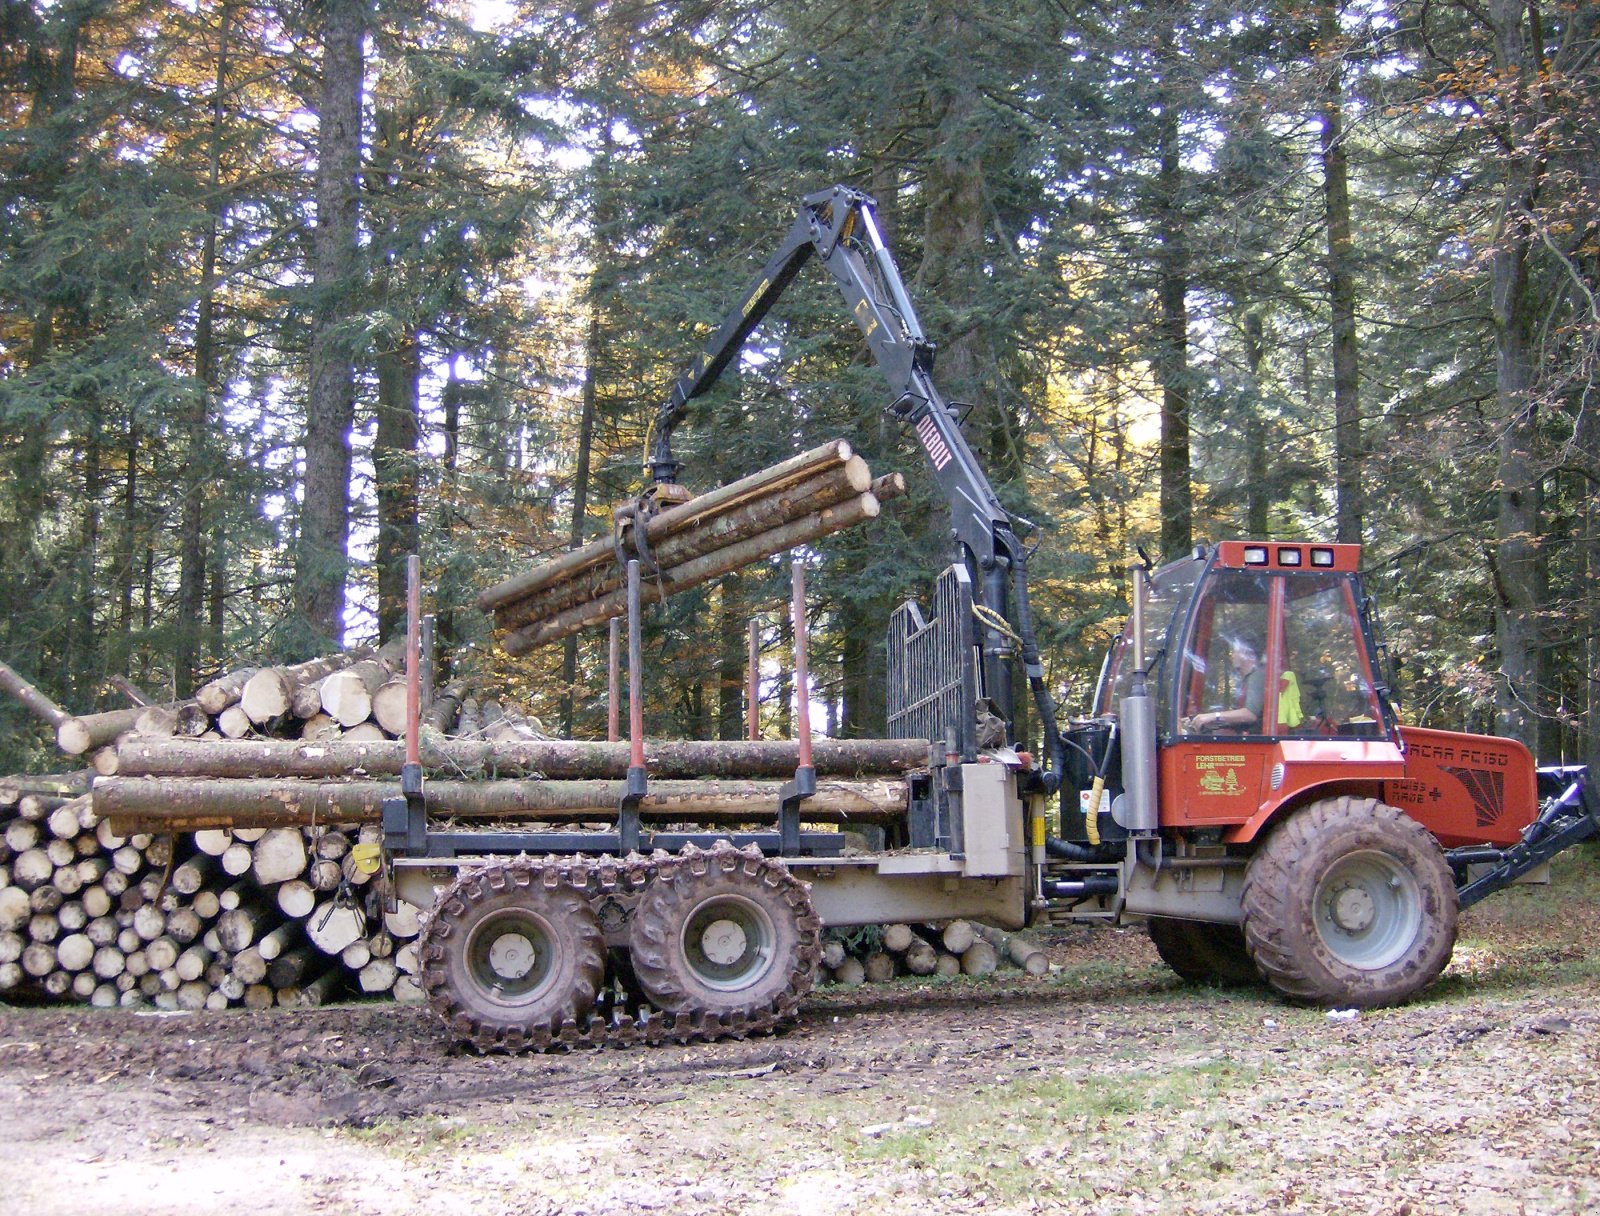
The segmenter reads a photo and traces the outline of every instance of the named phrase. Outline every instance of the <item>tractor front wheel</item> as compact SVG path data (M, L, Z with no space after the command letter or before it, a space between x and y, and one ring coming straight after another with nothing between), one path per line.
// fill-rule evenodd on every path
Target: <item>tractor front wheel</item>
M1296 811L1271 831L1247 869L1243 895L1245 938L1252 957L1269 984L1291 998L1329 1006L1376 1007L1403 1003L1433 981L1449 961L1456 939L1458 906L1452 874L1436 841L1420 824L1395 808L1372 799L1343 797L1319 801Z

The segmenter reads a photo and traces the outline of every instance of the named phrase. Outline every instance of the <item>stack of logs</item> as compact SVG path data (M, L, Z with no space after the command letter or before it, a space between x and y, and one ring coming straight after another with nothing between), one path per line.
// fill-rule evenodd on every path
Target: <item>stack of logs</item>
M390 995L402 1001L420 1001L416 947L419 911L404 902L386 915L363 898L371 876L353 862L359 832L324 829L206 831L187 837L118 834L92 809L88 772L57 778L20 777L0 783L0 998L28 995L87 1002L97 1006L153 1006L164 1010L316 1005L347 992Z
M393 641L377 649L362 647L291 666L243 667L205 684L192 699L80 716L38 710L55 726L59 748L70 756L89 755L98 774L109 777L118 771L115 743L130 740L191 740L296 739L308 742L377 742L404 736L406 703L403 642ZM515 703L469 697L455 687L442 691L427 708L423 718L441 732L493 740L540 739L545 734Z
M1014 966L1035 977L1048 973L1050 965L1044 952L1029 938L963 919L941 924L888 924L876 932L834 933L825 938L819 984L835 983L853 988L865 982L883 983L901 976L927 977L988 976L1002 963Z
M876 517L883 501L903 495L906 483L899 473L874 479L865 462L843 440L836 440L722 487L649 516L639 537L635 509L618 513L618 539L601 539L487 589L478 598L478 607L493 614L506 653L519 655L625 613L627 592L623 573L614 558L619 545L648 555L655 568L641 587L642 603L650 603Z

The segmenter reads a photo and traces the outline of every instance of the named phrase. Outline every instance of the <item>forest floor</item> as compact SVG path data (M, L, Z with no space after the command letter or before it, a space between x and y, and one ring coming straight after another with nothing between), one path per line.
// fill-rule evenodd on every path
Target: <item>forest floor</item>
M1052 974L888 985L817 993L788 1034L741 1043L485 1059L454 1051L424 1010L383 1004L255 1013L153 1015L82 1009L0 1008L0 1207L34 1215L310 1212L362 1216L661 1213L808 1216L825 1213L1236 1212L1433 1214L1572 1213L1600 1211L1600 855L1587 849L1559 858L1552 887L1515 889L1469 911L1451 970L1422 1000L1402 1009L1342 1016L1284 1005L1266 991L1186 988L1161 966L1140 930L1076 929L1051 939Z

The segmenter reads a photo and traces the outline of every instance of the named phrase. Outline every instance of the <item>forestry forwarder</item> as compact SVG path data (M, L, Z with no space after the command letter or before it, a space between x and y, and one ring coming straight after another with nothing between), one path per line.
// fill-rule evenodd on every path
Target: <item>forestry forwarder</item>
M630 617L633 760L615 831L492 833L430 831L417 763L408 765L407 800L385 806L385 837L398 894L431 910L422 936L423 989L457 1035L485 1049L688 1040L766 1031L793 1019L817 969L821 927L969 917L1012 928L1038 922L1146 920L1160 955L1185 979L1263 979L1290 998L1341 1007L1403 1002L1434 980L1452 955L1459 909L1517 880L1534 880L1552 855L1600 831L1600 787L1585 769L1540 770L1518 741L1402 726L1393 710L1354 545L1225 541L1158 568L1133 567L1132 619L1104 663L1092 716L1059 731L1029 617L1025 549L930 376L934 357L864 193L841 186L807 197L787 238L658 413L649 460L654 483L629 510L637 521L682 498L669 442L688 403L708 389L806 261L815 256L835 279L893 391L888 413L916 433L949 504L956 559L940 578L931 614L908 602L893 615L888 640L890 735L929 741L927 766L910 775L908 810L873 852L844 851L844 833L800 829L805 799L816 787L802 707L800 766L774 812L776 831L648 833L637 810L648 793L637 692L637 552ZM1019 654L1050 752L1042 769L1014 747L1011 665ZM1048 804L1059 797L1059 836L1047 835Z

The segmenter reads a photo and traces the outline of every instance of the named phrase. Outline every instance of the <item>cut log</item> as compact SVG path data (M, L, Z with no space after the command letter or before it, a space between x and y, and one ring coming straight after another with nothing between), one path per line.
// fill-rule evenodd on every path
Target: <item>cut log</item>
M341 737L343 730L335 720L326 714L320 712L303 723L301 731L301 740L311 742L334 741Z
M247 1009L259 1012L272 1007L275 999L275 994L273 988L263 983L247 984L242 997L242 1002Z
M894 923L882 927L882 940L884 949L894 953L902 953L910 947L916 939L915 935L909 925L901 923Z
M364 919L351 907L321 905L307 918L306 930L309 940L324 954L338 956L352 943L363 938L365 930Z
M94 791L96 812L111 821L116 831L138 826L167 831L243 826L272 827L377 821L383 800L401 795L398 782L311 783L288 779L221 779L139 778L119 776L102 780ZM558 822L579 818L604 819L613 816L626 788L620 781L434 781L427 786L430 809L434 814L486 820L509 819ZM676 821L750 822L775 816L781 784L751 781L682 782L659 781L639 805L645 819ZM893 822L904 814L909 794L905 781L880 779L859 781L821 780L815 795L806 801L803 816L812 821ZM224 869L231 874L244 873L224 853Z
M291 699L291 712L296 719L306 721L322 715L322 702L320 684L305 684L296 689Z
M303 918L309 915L316 905L315 892L310 884L301 880L291 880L279 886L276 893L276 897L279 908L288 917Z
M932 945L917 937L906 950L904 960L906 970L910 975L921 976L932 975L937 967L938 953Z
M307 858L304 838L300 830L295 828L269 830L254 846L252 872L256 880L263 885L275 884L299 877L306 870Z
M321 681L320 688L322 711L348 729L366 721L372 714L372 695L389 679L383 665L374 660L365 660L351 665L329 675Z
M42 885L50 883L56 866L43 849L31 848L20 853L12 862L12 884L26 891L30 891Z
M193 836L194 845L201 853L220 858L232 842L232 833L225 829L197 830Z
M214 920L221 910L219 894L210 890L203 890L196 893L192 903L192 907L195 913L205 921Z
M266 980L268 972L268 963L261 956L258 950L252 946L240 950L234 956L231 966L232 974L247 986L261 983Z
M397 900L395 911L385 913L384 920L385 930L395 938L406 939L417 937L420 925L420 910L405 900Z
M19 818L12 821L6 825L4 836L5 843L16 855L37 847L43 835L43 831L38 823Z
M154 971L166 971L174 968L180 952L177 943L170 938L163 936L149 942L145 949L146 958Z
M62 904L55 915L64 933L74 933L83 929L90 918L82 903L78 901L70 901Z
M253 865L254 855L250 845L236 840L225 851L220 860L224 873L233 877L239 877L248 873Z
M219 917L216 925L217 937L223 949L235 953L243 951L253 944L258 934L266 931L270 925L269 914L265 908L258 905L248 904L226 912Z
M374 722L366 721L344 730L341 737L346 743L377 743L387 741L387 737L380 726Z
M848 956L834 970L834 979L836 983L848 987L859 987L865 980L864 966L861 961L853 956Z
M85 934L75 933L62 938L56 946L57 960L60 967L69 972L80 972L90 967L92 963L96 947Z
M192 945L180 953L173 967L183 982L190 982L200 980L211 960L211 952L202 945Z
M209 682L199 689L195 698L200 708L214 717L237 702L246 683L259 671L259 667L250 666L238 669Z
M60 749L71 755L80 755L112 742L120 735L134 731L141 715L149 708L135 708L68 718L57 725L57 742ZM170 704L159 708L176 710L179 704L194 704L187 702Z
M422 727L444 734L449 733L455 726L464 694L460 686L456 685L447 688L437 695L423 713Z
M179 908L168 914L167 921L167 934L181 944L191 943L199 937L204 929L203 919L192 906L187 908Z
M262 957L270 962L294 947L303 938L304 926L297 920L292 920L278 926L258 940L257 947ZM308 890L307 899L311 898Z
M40 912L31 917L28 924L28 935L33 942L52 943L62 935L58 918L51 912Z
M995 971L997 964L996 952L990 944L980 938L973 943L961 956L961 968L964 974L978 977L990 975Z
M1031 939L1022 934L1006 932L987 925L974 924L973 929L978 936L993 947L997 955L1016 965L1031 976L1041 976L1048 973L1050 964L1043 950Z
M420 1004L425 1002L425 994L418 980L413 976L402 974L397 977L392 991L394 1000L399 1003L406 1004Z
M876 951L869 954L863 963L865 977L868 982L878 983L890 981L895 977L897 969L893 956L881 951Z
M351 971L359 971L370 962L372 955L368 942L364 939L360 939L349 944L340 953L340 961L342 966Z
M940 952L936 962L935 974L940 977L950 978L960 975L963 971L960 957L954 954Z
M173 890L184 895L192 895L199 891L206 881L218 872L220 865L217 857L201 852L174 868L170 880L170 884Z
M847 462L853 453L849 443L836 439L659 513L647 524L646 539L652 549L672 533L753 499L772 493L830 466ZM478 607L486 612L526 597L556 583L573 577L582 569L614 561L614 549L609 538L586 545L486 589L477 598Z
M347 973L335 965L318 978L302 986L297 1002L301 1007L316 1008L335 998L347 984Z
M145 904L133 913L132 926L142 942L150 942L165 934L167 917L155 904Z
M272 740L232 743L191 740L126 740L118 749L119 777L329 777L398 775L405 758L402 741L372 743ZM530 740L493 745L478 739L425 742L421 759L430 774L470 776L486 775L592 779L625 778L630 758L628 743ZM799 762L796 741L698 741L646 740L646 764L652 778L790 778ZM919 740L818 740L814 742L813 763L819 777L847 777L858 774L896 773L925 768L929 759L929 744Z
M224 709L216 718L216 728L221 735L230 740L243 739L252 733L254 725L247 712L240 705L233 705Z
M320 858L311 864L307 872L306 882L315 892L330 892L335 890L343 880L343 863Z
M71 718L69 714L33 685L24 679L9 666L0 661L0 689L11 694L38 718L52 726L58 728Z
M360 969L358 980L361 990L368 994L376 994L389 991L394 987L399 974L394 963L390 959L374 958Z
M940 941L944 949L954 955L959 955L969 948L975 937L972 925L967 921L958 919L950 922L940 933Z
M408 689L407 681L402 678L390 679L373 692L371 699L371 716L383 730L391 736L402 737L406 733Z

